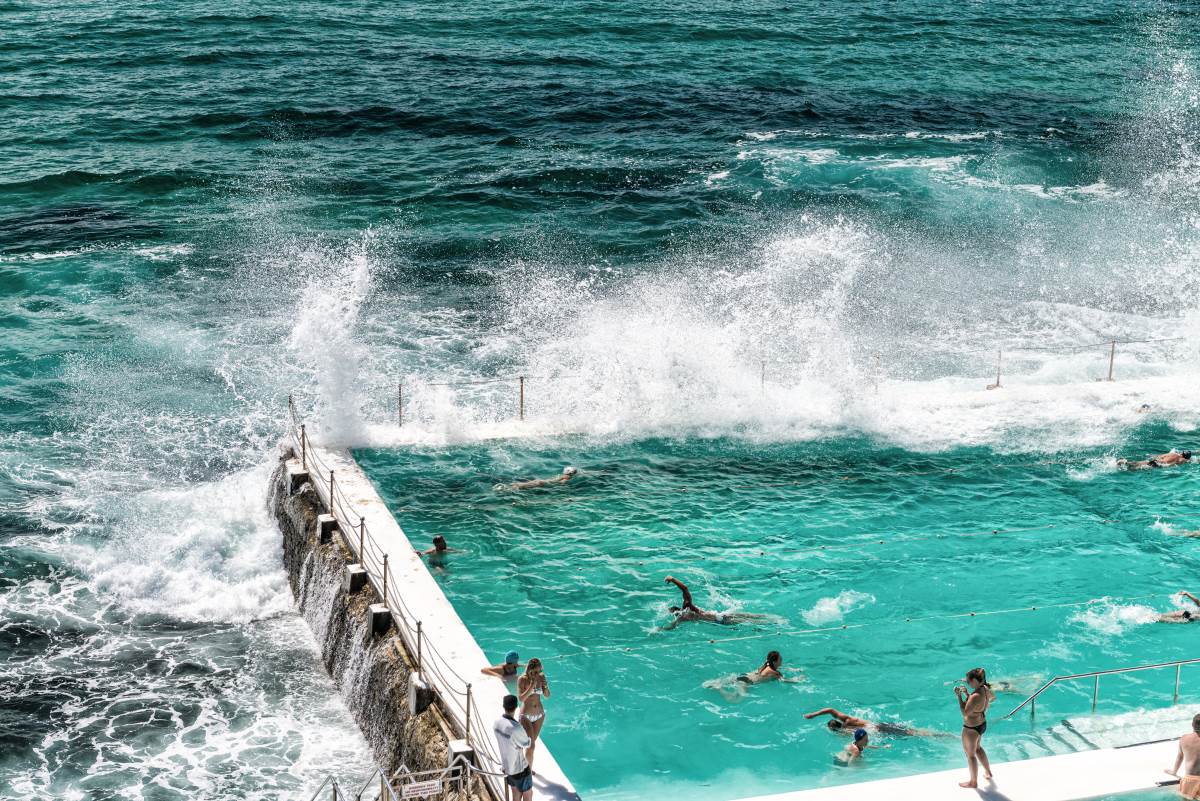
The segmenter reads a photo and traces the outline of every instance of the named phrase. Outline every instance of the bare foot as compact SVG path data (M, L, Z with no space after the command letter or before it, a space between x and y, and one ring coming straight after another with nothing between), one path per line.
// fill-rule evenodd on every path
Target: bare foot
M973 789L977 789L977 783L972 781L965 782L960 782L959 785L962 788Z
M990 781L993 779L993 775L989 772L985 774L985 779L989 780Z

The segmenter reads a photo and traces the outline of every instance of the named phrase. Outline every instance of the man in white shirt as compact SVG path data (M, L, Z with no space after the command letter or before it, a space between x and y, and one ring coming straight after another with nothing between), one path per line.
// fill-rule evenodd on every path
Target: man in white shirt
M503 771L506 775L507 798L513 801L532 801L532 773L525 754L532 741L522 726L514 717L519 704L518 697L510 694L503 699L504 715L495 722L493 729L502 761Z

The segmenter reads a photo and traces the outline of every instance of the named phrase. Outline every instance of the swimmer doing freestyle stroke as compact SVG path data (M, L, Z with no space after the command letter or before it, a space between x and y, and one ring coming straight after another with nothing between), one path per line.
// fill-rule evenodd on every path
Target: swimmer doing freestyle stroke
M1182 609L1158 615L1157 622L1161 623L1182 624L1190 623L1200 620L1200 611L1195 611L1187 609ZM1186 591L1181 590L1178 594L1191 601L1196 607L1200 608L1200 600L1194 595Z
M688 587L682 582L672 576L667 576L664 583L673 584L681 591L682 597L681 606L671 606L670 611L673 616L673 620L663 628L667 630L674 629L680 622L697 621L713 623L721 625L733 625L744 622L765 619L767 615L737 612L718 612L699 608L694 603Z
M1193 453L1189 450L1179 451L1173 450L1167 453L1157 455L1141 461L1130 461L1126 459L1119 459L1116 464L1120 469L1131 470L1151 469L1174 466L1190 463Z
M529 489L544 488L556 485L562 485L567 483L578 474L578 469L572 466L565 466L560 475L554 478L529 480L507 484L497 484L492 488L496 491L517 491Z
M831 718L827 723L827 728L836 733L849 734L859 729L874 730L882 734L901 736L912 736L933 737L950 736L945 733L926 729L921 729L888 722L870 722L862 718L850 715L833 708L823 708L805 715L805 719L811 719L828 714Z

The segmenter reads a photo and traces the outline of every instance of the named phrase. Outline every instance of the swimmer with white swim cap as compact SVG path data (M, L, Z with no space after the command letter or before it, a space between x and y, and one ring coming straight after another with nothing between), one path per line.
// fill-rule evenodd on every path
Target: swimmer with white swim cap
M566 484L578 474L578 468L569 465L564 467L561 474L555 478L545 479L537 479L509 484L498 484L493 488L497 491L514 490L520 490L549 487L549 486Z

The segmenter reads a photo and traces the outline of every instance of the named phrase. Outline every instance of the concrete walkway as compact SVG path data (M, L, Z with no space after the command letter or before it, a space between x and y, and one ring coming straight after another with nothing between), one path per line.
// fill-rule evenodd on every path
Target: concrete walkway
M483 719L471 721L473 738L487 738L491 751L497 750L491 724L502 714L502 698L509 693L515 693L515 682L510 690L500 679L480 675L481 668L499 659L488 659L434 579L371 482L347 450L318 447L310 442L309 449L336 474L336 484L356 513L364 517L369 535L389 557L389 570L401 592L404 605L414 618L421 621L426 647L435 649L457 676L446 676L457 688L461 688L459 681L470 682L476 707ZM533 797L538 801L570 801L579 797L542 739L538 741L534 763L536 773ZM318 476L310 458L311 481L323 482L322 497L327 495L328 475ZM556 711L551 698L547 703L547 716L552 719ZM517 642L513 647L522 651L523 660L536 654L525 653ZM498 770L497 766L481 763L486 770ZM437 684L430 671L426 678ZM461 717L450 704L454 717ZM347 532L347 540L355 536L353 532ZM456 722L462 727L466 722L460 719ZM419 543L422 548L430 547L428 543Z
M743 801L878 801L883 798L909 801L1072 801L1154 789L1176 780L1163 771L1173 765L1178 743L1173 740L1112 749L1102 749L996 764L992 764L995 782L984 782L978 790L962 789L957 784L967 778L965 766L952 770L845 785L754 797Z

